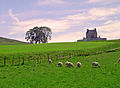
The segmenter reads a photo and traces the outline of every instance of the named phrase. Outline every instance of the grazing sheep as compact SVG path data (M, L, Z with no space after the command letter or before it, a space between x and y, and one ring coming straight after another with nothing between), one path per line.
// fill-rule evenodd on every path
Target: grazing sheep
M68 67L74 67L74 64L70 62L69 61Z
M67 61L65 64L66 64L67 67L69 63L71 63Z
M100 67L99 63L97 62L92 62L92 67Z
M62 62L58 62L58 66L61 67L62 67L63 63Z
M80 68L82 64L79 62L77 62L77 67L79 67Z
M120 61L120 57L118 60L118 64Z
M74 67L74 64L71 62L66 61L68 62L65 63L67 67Z
M52 62L52 60L50 59L48 61L50 65Z

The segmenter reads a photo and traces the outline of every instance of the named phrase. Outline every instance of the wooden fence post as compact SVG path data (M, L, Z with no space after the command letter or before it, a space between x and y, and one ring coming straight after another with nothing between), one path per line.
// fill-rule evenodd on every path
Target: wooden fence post
M6 65L6 57L4 55L4 68Z
M49 53L48 55L48 62L49 60Z
M71 58L71 53L69 53L69 58Z
M24 55L23 57L23 61L22 65L24 65Z

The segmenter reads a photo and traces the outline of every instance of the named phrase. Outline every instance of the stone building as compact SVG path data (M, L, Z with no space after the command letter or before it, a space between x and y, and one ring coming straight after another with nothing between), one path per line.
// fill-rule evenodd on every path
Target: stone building
M107 38L103 38L99 37L101 36L97 37L97 32L96 27L94 30L91 30L87 29L86 36L86 37L87 38L83 37L83 40L76 40L79 41L86 41L99 40L107 40Z

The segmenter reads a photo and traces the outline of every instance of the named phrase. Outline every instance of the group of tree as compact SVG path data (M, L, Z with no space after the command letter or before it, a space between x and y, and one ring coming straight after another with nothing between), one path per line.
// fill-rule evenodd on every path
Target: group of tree
M30 30L26 32L26 37L24 38L32 44L33 44L36 43L34 44L41 43L47 43L49 39L50 40L51 40L51 36L52 32L50 28L46 27L36 27L38 26L34 27L33 29L28 29Z

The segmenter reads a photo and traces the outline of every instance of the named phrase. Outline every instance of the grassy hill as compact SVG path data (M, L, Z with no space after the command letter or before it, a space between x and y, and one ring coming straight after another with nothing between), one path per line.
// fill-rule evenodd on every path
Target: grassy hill
M52 64L48 64L47 62L37 63L39 64L33 63L35 64L31 63L24 65L19 66L3 67L0 70L0 88L120 88L120 63L117 62L119 57L120 57L120 51L118 52L104 53L102 54L84 57L81 56L77 57L67 58L63 59L53 60ZM91 63L94 61L96 61L100 63L101 67L99 68L92 68ZM69 68L65 66L65 62L68 61L73 62L74 66L73 68ZM76 64L78 61L82 63L82 64L81 68L77 68L76 65ZM63 62L63 66L62 67L58 67L57 64L59 62Z
M20 45L4 45L0 46L0 54L7 54L5 55L10 54L18 54L16 53L23 54L27 54L25 53L30 54L32 53L32 54L36 53L49 52L47 53L51 52L68 51L68 52L74 50L74 51L79 50L83 50L96 48L105 46L113 44L112 42L70 42L66 43L52 43L40 44L36 44Z
M120 45L119 40L110 40L112 41L107 41L99 42L101 41L85 42L79 42L59 43L38 44L18 45L1 45L0 48L0 88L120 88L120 74L119 76L120 70L120 63L118 63L118 59L120 56ZM91 63L95 61L99 62L101 66L100 68L92 68ZM69 61L74 64L74 68L69 68L65 66L65 61ZM81 69L77 67L76 64L78 61L82 63ZM58 68L57 63L59 62L63 62L63 66ZM48 63L48 58L53 60L52 61L52 65ZM6 58L5 59L2 57L6 56Z
M25 42L23 42L16 40L6 38L0 37L0 45L16 45L21 44L25 44Z

